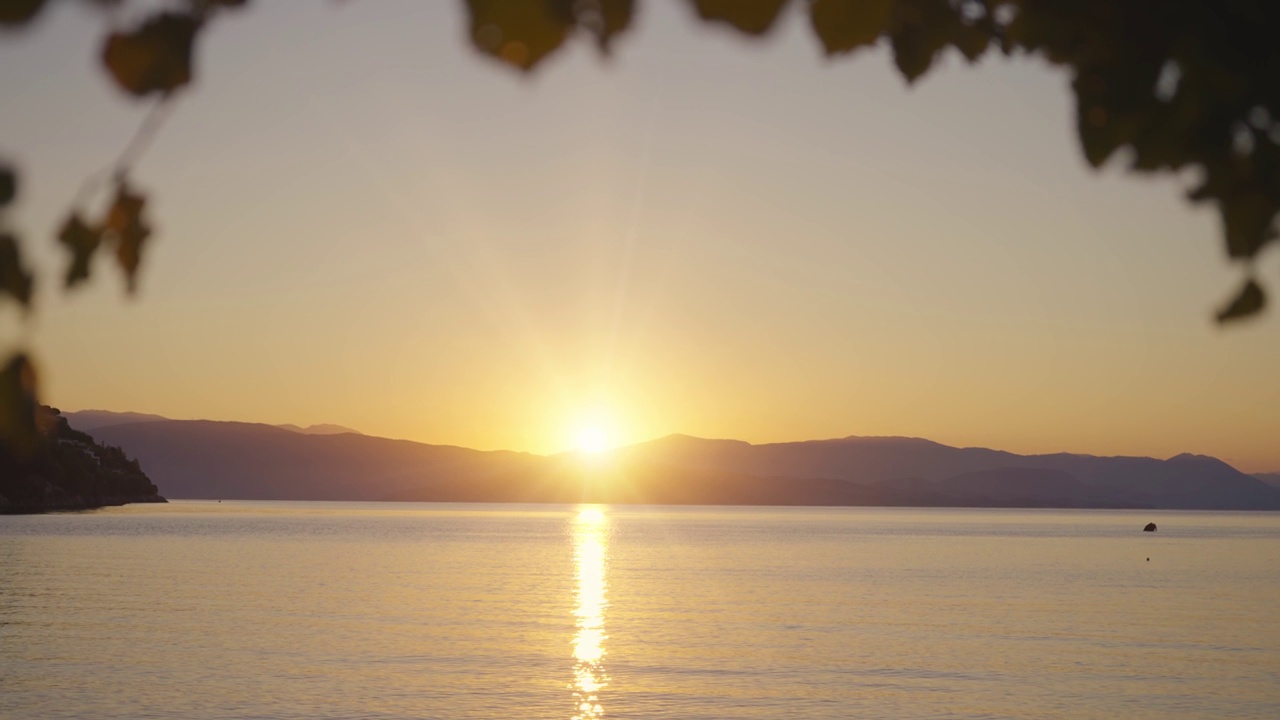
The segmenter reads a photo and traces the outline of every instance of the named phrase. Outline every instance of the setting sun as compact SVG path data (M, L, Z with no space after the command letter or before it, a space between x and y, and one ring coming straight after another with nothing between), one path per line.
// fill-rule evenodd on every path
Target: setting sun
M583 455L599 455L614 449L627 442L623 424L619 422L619 417L612 406L599 403L593 403L566 413L561 446Z
M608 435L600 425L589 425L579 429L576 435L575 446L577 450L584 453L597 454L610 448Z

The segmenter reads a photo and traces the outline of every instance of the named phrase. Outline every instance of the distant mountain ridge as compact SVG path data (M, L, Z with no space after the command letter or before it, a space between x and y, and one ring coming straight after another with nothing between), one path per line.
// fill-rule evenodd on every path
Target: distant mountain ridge
M306 434L269 425L206 421L151 420L100 426L91 434L134 455L168 498L512 502L604 502L608 503L1061 507L1280 510L1280 490L1211 457L1184 454L1165 460L1143 457L1101 457L1075 454L1023 455L982 448L957 448L918 438L868 437L756 445L734 440L712 440L676 435L621 448L603 457L585 457L572 453L549 456L435 445L354 434Z
M76 430L89 433L97 429L114 425L143 422L163 421L170 419L159 415L129 412L119 412L100 410L85 410L81 411L62 412L63 415Z
M129 412L120 412L100 410L84 410L63 413L74 427L83 432L90 432L97 429L117 425L144 422L167 421L172 419L160 415ZM302 434L325 435L350 433L363 434L356 430L336 424L315 424L305 427L294 424L280 424L275 427Z
M274 426L290 431L303 434L316 435L329 435L350 433L357 434L362 434L357 431L340 425L332 424L315 424L304 427L293 424L282 424Z
M1255 473L1253 477L1271 486L1280 488L1280 472L1273 473Z

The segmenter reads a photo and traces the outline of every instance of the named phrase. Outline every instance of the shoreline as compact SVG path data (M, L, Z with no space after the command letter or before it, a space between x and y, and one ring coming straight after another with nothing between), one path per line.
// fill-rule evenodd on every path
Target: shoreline
M63 502L36 504L13 504L0 496L0 515L31 515L58 512L74 512L121 506L129 504L151 504L168 503L167 499L159 495L152 496L128 496L124 497L114 496L92 499L76 497Z

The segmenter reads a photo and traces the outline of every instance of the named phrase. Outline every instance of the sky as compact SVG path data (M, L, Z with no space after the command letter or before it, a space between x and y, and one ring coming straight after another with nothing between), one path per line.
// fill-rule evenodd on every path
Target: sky
M560 452L588 430L618 445L678 433L766 442L864 435L904 435L1016 451L1170 456L1184 451L1215 455L1247 471L1280 470L1280 327L1275 313L1239 327L1216 327L1211 313L1240 283L1240 272L1225 259L1215 212L1182 200L1190 179L1131 177L1119 161L1092 171L1078 151L1067 75L1035 59L991 56L972 67L951 54L912 87L897 74L885 46L828 61L797 10L760 43L696 21L685 3L644 1L634 26L604 61L582 36L525 77L474 52L460 2L384 1L361 3L257 3L212 25L199 42L196 83L180 100L134 174L157 234L147 250L137 297L127 298L119 272L101 257L90 286L64 294L56 281L66 260L52 239L80 185L122 151L147 111L115 88L95 61L106 19L78 4L57 4L30 32L0 36L0 153L22 169L22 195L13 217L42 276L37 310L29 317L0 308L0 348L28 347L39 363L45 400L65 410L94 408L265 423L339 423L371 434L487 449ZM1272 250L1259 264L1262 276L1280 280L1280 254Z

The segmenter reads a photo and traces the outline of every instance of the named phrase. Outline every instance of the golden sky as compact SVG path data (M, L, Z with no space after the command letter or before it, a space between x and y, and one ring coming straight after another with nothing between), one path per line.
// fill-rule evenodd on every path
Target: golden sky
M1025 452L1173 455L1185 451L1214 454L1246 470L1280 470L1280 339L1275 314L1240 328L1218 329L1209 316L1240 279L1221 253L1217 218L1181 201L1185 181L1128 179L1118 163L1092 173L1077 150L1066 76L1035 61L989 58L974 69L954 58L907 89L883 48L828 63L798 16L788 18L766 43L750 43L692 21L682 4L649 2L608 63L577 42L524 79L469 49L459 2L262 3L215 25L199 49L199 77L138 169L137 184L153 193L157 238L148 251L138 299L127 301L114 269L102 262L92 287L64 296L51 287L62 262L51 236L82 180L111 161L140 123L144 108L122 98L94 62L102 18L77 6L57 6L30 35L2 38L0 151L25 171L18 225L38 244L45 280L38 312L29 322L4 309L0 342L34 347L49 400L65 409L102 408L193 418L346 425L374 434L469 446L551 452L568 448L583 425L601 425L616 444L677 432L762 442L856 435L904 435ZM1278 252L1261 262L1263 276L1280 279Z

